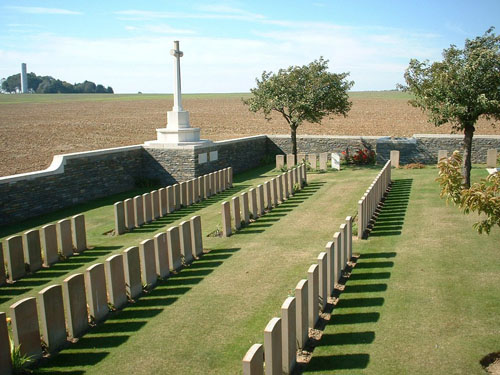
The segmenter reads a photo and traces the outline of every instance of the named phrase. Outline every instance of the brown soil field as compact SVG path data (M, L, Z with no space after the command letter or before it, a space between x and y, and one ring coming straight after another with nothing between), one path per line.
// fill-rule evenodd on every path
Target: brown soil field
M101 100L46 100L0 102L0 176L9 175L45 169L49 166L54 155L137 144L156 139L156 128L166 127L166 112L172 108L172 97L144 98L131 96L125 99ZM452 127L445 125L437 128L428 122L425 114L409 105L406 98L383 95L352 95L353 106L347 117L337 117L326 119L320 124L303 123L298 130L299 135L411 136L415 134L449 134ZM289 128L284 119L276 115L268 123L261 114L252 114L237 95L195 95L183 97L183 107L190 112L191 126L201 128L202 139L220 140L260 134L289 134ZM487 120L481 120L476 127L476 134L500 134L500 127L493 128Z

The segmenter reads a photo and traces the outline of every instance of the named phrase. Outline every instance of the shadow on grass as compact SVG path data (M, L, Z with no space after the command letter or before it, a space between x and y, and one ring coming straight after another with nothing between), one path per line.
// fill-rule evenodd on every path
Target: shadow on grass
M313 351L318 348L318 355L313 354L308 364L298 364L296 373L300 374L309 372L326 373L346 373L345 370L361 370L368 367L370 360L370 355L366 350L366 345L374 342L376 337L376 325L380 318L380 309L386 300L378 294L387 290L387 283L379 283L379 279L390 279L390 272L384 271L394 266L394 262L387 259L396 258L396 252L374 252L362 254L357 258L353 258L335 289L333 297L336 302L335 306L329 303L316 327L323 332L320 340L310 338L306 350Z
M300 191L294 195L289 197L289 199L280 204L275 208L267 212L261 217L233 234L234 235L243 235L261 233L285 216L295 208L319 190L326 182L311 182Z
M368 232L368 237L372 236L375 237L401 235L407 208L409 201L411 188L413 179L399 179L393 181L389 191L382 204L372 219L371 224L371 228Z
M35 370L35 373L63 374L68 375L85 373L85 368L97 364L110 354L110 349L118 347L127 341L131 335L140 330L148 323L148 319L152 318L162 313L166 307L174 303L194 285L199 283L226 259L232 256L240 248L231 248L229 249L213 250L191 264L184 267L176 274L172 274L167 278L159 281L154 289L144 293L137 300L127 304L123 309L109 313L106 320L91 329L74 344L70 344L58 354L50 358L43 359Z
M51 282L52 279L63 276L70 273L71 271L95 260L102 256L121 248L120 246L102 246L86 250L81 253L60 261L52 265L48 268L43 268L20 279L11 284L7 284L0 287L0 303L6 302L14 296L17 296L30 291L35 287Z

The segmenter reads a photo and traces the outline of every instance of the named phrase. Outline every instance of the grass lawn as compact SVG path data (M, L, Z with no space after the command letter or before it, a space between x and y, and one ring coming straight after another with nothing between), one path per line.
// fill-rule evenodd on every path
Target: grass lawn
M0 311L6 311L13 302L36 293L47 285L61 282L64 278L108 257L196 214L201 214L205 248L210 252L179 273L159 283L155 289L93 329L38 370L43 373L74 374L157 373L180 374L232 374L241 372L241 359L252 343L263 342L263 329L272 316L279 316L281 304L287 296L292 295L298 281L307 276L307 270L346 217L355 213L357 201L376 175L380 167L309 175L309 186L278 208L229 238L205 237L220 224L220 202L264 181L277 173L267 166L235 177L235 185L231 190L122 236L110 237L102 234L113 227L113 198L78 208L86 214L89 244L93 249L19 281L12 287L0 287ZM473 215L465 216L439 199L435 167L421 170L393 170L394 187L371 237L365 241L354 240L354 252L361 254L319 343L305 372L338 373L481 373L479 361L483 356L500 348L500 312L499 231L495 228L490 236L478 236L472 228ZM1 229L0 238L41 224L43 220L33 220L22 225ZM73 213L69 210L45 218L49 223ZM473 177L483 176L485 170L473 169Z

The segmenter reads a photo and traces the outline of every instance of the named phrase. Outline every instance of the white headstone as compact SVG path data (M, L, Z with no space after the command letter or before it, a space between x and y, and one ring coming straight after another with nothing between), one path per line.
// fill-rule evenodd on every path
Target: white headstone
M340 155L337 153L331 153L331 161L332 169L340 170L341 169L340 164Z

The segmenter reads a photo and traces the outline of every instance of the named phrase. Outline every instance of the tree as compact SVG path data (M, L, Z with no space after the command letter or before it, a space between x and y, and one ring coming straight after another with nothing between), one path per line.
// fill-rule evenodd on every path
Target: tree
M462 188L462 176L460 172L462 159L458 151L455 151L450 158L443 159L438 163L439 173L439 177L435 180L440 183L441 189L440 197L450 200L461 208L465 215L471 212L476 212L483 215L485 218L475 223L474 227L480 234L484 232L489 234L492 227L496 226L500 227L500 173L494 173L489 175L486 179L481 179L480 183L475 183L469 188Z
M264 71L260 80L256 79L257 87L251 89L252 97L243 102L248 105L250 111L255 112L262 110L266 119L270 120L270 115L274 111L282 115L289 125L291 130L293 153L297 157L297 144L296 137L297 129L305 120L314 123L320 123L323 118L328 115L342 115L347 116L352 104L348 99L348 91L355 82L346 80L349 73L328 73L328 61L321 58L303 66L291 66L287 69L280 69L276 74Z
M473 136L475 129L474 125L481 116L489 120L500 120L500 36L494 35L492 26L481 36L471 40L466 39L464 49L458 49L454 44L447 49L443 50L443 61L431 63L427 61L421 62L412 58L404 75L407 86L400 87L413 94L414 98L410 103L428 113L429 121L436 126L440 126L446 123L451 123L453 131L464 131L464 154L462 168L463 183L466 188L470 188L471 153Z

